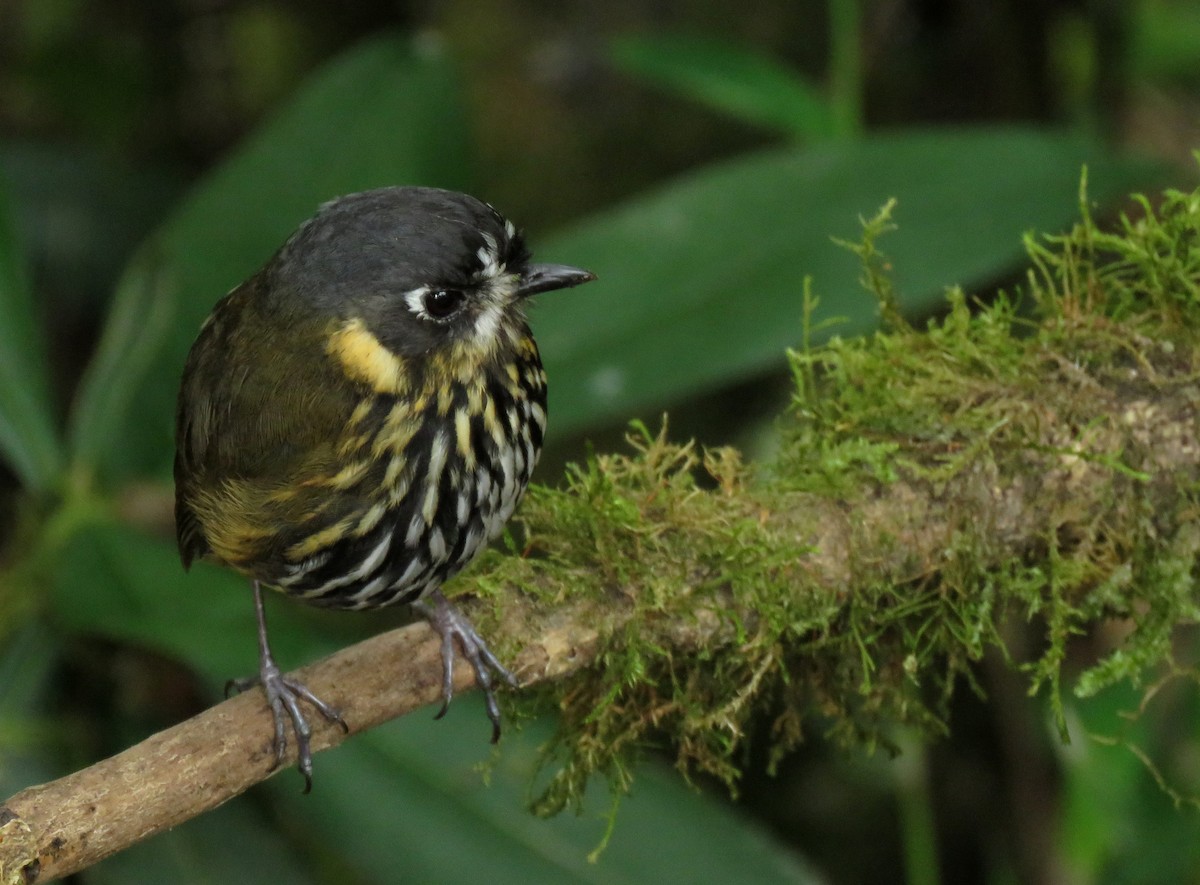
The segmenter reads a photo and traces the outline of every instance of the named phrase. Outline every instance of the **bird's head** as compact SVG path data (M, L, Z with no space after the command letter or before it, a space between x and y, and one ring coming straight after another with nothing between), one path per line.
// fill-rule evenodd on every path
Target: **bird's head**
M571 266L533 263L519 231L492 207L468 195L434 188L390 187L350 195L331 201L293 234L265 270L268 275L269 310L285 321L292 316L302 322L316 315L329 320L329 349L351 373L383 390L394 361L410 364L437 354L478 364L513 352L527 335L523 305L532 294L574 286L595 279L591 273Z

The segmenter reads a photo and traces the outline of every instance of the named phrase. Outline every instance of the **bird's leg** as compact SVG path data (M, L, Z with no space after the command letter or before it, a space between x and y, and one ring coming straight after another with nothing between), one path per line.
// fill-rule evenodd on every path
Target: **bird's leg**
M262 590L258 581L253 581L253 589L259 649L259 676L244 679L230 680L226 685L226 695L231 689L240 692L258 685L262 686L273 715L275 734L274 738L275 758L274 767L278 767L284 759L287 745L287 720L290 719L297 743L298 769L305 778L305 793L311 792L313 767L310 743L311 728L299 705L300 700L307 701L327 719L338 724L348 734L348 726L339 712L311 692L303 683L285 676L276 663L269 647Z
M501 664L464 615L451 604L440 591L435 590L423 600L413 603L413 607L426 618L442 639L441 650L443 669L443 705L435 718L441 718L446 712L453 695L453 671L455 655L453 640L457 637L465 656L473 667L478 685L484 694L488 716L493 725L492 743L498 742L501 729L500 709L494 693L493 672L511 686L517 687L518 683L513 674Z

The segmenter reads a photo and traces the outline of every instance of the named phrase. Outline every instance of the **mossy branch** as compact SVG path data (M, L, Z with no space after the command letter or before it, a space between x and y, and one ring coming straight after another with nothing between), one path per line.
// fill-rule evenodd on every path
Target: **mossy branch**
M534 488L523 507L524 555L492 553L474 571L472 617L527 686L514 702L555 706L561 713L559 735L545 753L556 773L535 808L549 813L576 802L594 771L627 786L631 756L648 742L674 746L683 769L710 772L734 786L748 724L767 721L777 755L799 742L812 721L845 743L878 746L898 723L944 731L948 699L988 647L1000 646L1006 619L1032 620L1046 636L1038 657L1014 661L1047 696L1062 725L1063 663L1069 638L1103 621L1120 618L1133 628L1072 686L1083 695L1164 665L1173 629L1200 620L1193 577L1200 547L1197 491L1200 478L1200 196L1173 193L1114 234L1101 234L1088 217L1067 237L1030 241L1029 314L1008 297L974 309L955 291L947 317L920 333L896 323L887 333L792 355L801 393L783 424L779 457L767 468L749 469L731 449L703 452L637 426L632 455L598 456L571 470L563 488ZM41 882L70 872L232 797L269 773L270 718L257 692L227 702L83 772L18 794L0 807L0 880ZM368 640L300 672L312 689L341 707L354 733L437 698L437 642L420 624ZM870 238L887 226L884 214L870 223L862 254L879 259ZM323 726L313 740L317 750L340 741L338 729Z

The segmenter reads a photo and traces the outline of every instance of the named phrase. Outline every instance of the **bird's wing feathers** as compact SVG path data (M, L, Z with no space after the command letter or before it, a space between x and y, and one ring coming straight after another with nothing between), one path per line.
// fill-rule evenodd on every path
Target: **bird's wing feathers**
M359 398L354 385L338 372L325 353L326 328L289 328L286 333L267 317L247 315L259 309L253 297L253 283L247 283L222 301L204 328L185 369L177 416L176 489L177 537L183 562L211 553L234 566L271 554L263 545L285 543L276 530L285 509L311 507L316 489L304 483L333 469L338 443Z

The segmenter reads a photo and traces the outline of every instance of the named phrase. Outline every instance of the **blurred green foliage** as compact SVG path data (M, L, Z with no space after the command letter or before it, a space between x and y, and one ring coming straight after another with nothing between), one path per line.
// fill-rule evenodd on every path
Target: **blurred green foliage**
M62 451L53 424L44 341L31 304L33 298L6 202L0 202L0 317L4 318L0 326L0 449L23 485L36 493L47 493L62 468Z
M216 298L251 272L325 198L366 187L409 182L505 193L515 189L482 168L502 153L479 129L505 116L488 103L471 60L434 38L382 34L354 46L305 78L303 86L189 189L128 258L81 379L63 377L64 323L39 298L13 219L31 216L28 175L7 183L27 204L14 208L0 195L0 461L11 473L0 524L0 786L9 792L67 771L164 722L160 693L189 694L146 677L147 649L200 675L199 704L214 699L224 679L253 667L253 624L245 586L235 576L203 565L185 578L177 565L166 514L176 382L187 346ZM831 2L828 88L761 52L724 40L627 34L614 44L612 59L626 73L757 127L755 149L696 169L532 239L539 256L588 266L602 282L543 301L532 317L551 378L551 436L594 433L729 389L785 372L784 349L800 342L805 276L823 296L817 327L844 335L863 333L875 324L875 302L859 293L857 262L829 238L853 236L859 217L898 196L901 230L886 244L898 267L903 307L914 316L936 309L948 284L985 285L1012 271L1025 229L1057 230L1072 217L1079 167L1087 163L1094 198L1106 202L1163 177L1162 165L1125 157L1083 134L1015 126L903 130L860 138L864 101L855 4ZM611 845L594 866L585 855L603 836L608 803L601 794L582 820L534 821L520 809L543 723L506 736L487 791L470 767L489 754L473 699L462 699L446 722L392 724L319 758L316 792L302 801L288 777L82 875L83 882L277 878L293 881L445 881L483 870L497 881L816 881L785 847L737 810L650 767L620 811ZM108 21L90 42L76 22L84 4L25 4L19 25L31 49L7 94L18 106L55 108L107 151L120 142L155 143L165 136L148 124L171 78L146 75L172 69L144 46L130 45ZM235 14L236 58L230 76L243 118L270 104L333 37L312 26L324 13L261 3ZM285 665L297 665L363 629L282 605L272 612L274 641ZM1094 835L1113 821L1086 822L1087 802L1071 805L1072 850L1096 879L1127 855L1105 854ZM1170 28L1157 27L1165 4L1150 4L1138 46L1169 45ZM1066 761L1071 795L1086 795L1107 772ZM1132 770L1123 801L1149 807L1160 797ZM514 143L530 145L530 167L551 165L534 144L564 144L520 128ZM556 120L562 109L529 101L507 109L522 125L537 113ZM128 190L170 191L147 171L126 177ZM61 215L46 235L76 243ZM513 200L537 206L540 178ZM479 12L502 20L512 5L496 2ZM581 181L580 192L593 196L616 184ZM22 602L32 596L40 611L31 619ZM224 130L197 136L219 144Z
M781 132L798 140L817 140L835 135L836 129L835 116L829 102L804 78L757 51L732 45L726 40L675 35L670 37L626 36L614 42L611 53L618 67L651 83L657 83L668 90L694 99L753 124Z

